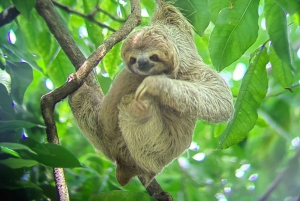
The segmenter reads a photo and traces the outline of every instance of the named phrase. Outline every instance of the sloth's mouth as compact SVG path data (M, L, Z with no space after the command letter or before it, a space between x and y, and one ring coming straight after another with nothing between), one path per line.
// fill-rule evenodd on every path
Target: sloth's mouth
M141 72L146 72L147 73L148 72L153 68L154 64L148 63L146 64L138 65L137 70Z

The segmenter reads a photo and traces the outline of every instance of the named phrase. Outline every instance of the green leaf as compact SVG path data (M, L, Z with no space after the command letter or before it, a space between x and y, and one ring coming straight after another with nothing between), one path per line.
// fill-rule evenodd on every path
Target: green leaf
M4 51L6 51L8 57L9 56L10 58L15 57L19 60L16 60L14 61L18 61L22 60L27 62L31 67L40 71L41 73L42 71L43 70L39 67L34 59L36 59L32 54L32 52L24 51L23 52L22 48L18 48L20 47L13 44L7 43L3 41L0 38L0 45L2 45ZM17 44L19 42L20 40L17 40ZM28 46L23 46L24 48ZM11 61L10 61L11 63L13 62Z
M210 6L211 16L211 20L215 25L218 16L221 10L225 8L230 6L230 1L218 0L208 0L209 8Z
M47 150L48 150L50 154L45 154L39 153L39 156L36 158L38 162L51 167L74 168L72 167L81 167L81 165L77 158L69 151L63 147L62 146L50 143L44 144L44 146Z
M205 30L208 26L210 21L210 10L208 4L208 0L200 0L202 1L196 0L188 0L190 1L183 0L179 0L175 2L175 5L180 8L182 8L180 10L194 27L197 34L201 36L203 36Z
M13 102L10 95L9 96L8 90L4 85L0 83L0 92L1 96L0 101L0 108L1 118L0 118L1 120L5 120L12 119L15 113L14 109L12 104ZM6 117L2 114L7 112L8 116ZM2 132L1 128L0 130L0 134ZM1 122L0 125L1 127ZM3 110L3 113L2 112Z
M4 70L1 70L0 68L0 83L4 85L5 86L7 91L11 91L11 78L9 74Z
M279 81L280 85L284 88L290 88L293 83L293 75L292 70L290 65L288 65L281 60L280 59L275 52L273 46L271 46L270 49L269 55L270 61L275 78Z
M7 166L13 169L15 169L27 167L31 167L37 164L38 162L34 160L27 160L19 158L7 158L9 159L0 160L0 164L6 165Z
M118 200L127 201L155 201L155 199L149 195L145 193L137 192L127 192L116 190L112 190L114 191L106 192L97 195L93 195L88 201L114 201Z
M50 152L45 148L44 144L38 142L32 138L31 137L27 137L27 138L21 140L20 143L25 145L29 147L32 151L33 149L35 153L39 154L41 153L50 155Z
M272 0L265 0L265 12L264 12L266 20L266 28L273 46L275 52L280 59L285 63L290 66L291 66L291 58L290 49L287 32L287 25L286 16L284 12L277 3L276 3Z
M268 62L268 56L265 47L260 47L262 48L258 48L251 59L250 64L246 73L243 79L239 92L235 105L235 111L233 119L229 122L226 128L220 137L220 143L219 148L224 149L238 143L243 140L252 129L256 123L258 115L257 116L257 111L267 92L268 86L268 80L266 70L266 65Z
M0 49L0 69L4 70L6 65L6 60L2 51L2 49Z
M121 43L119 43L113 47L105 56L103 60L104 67L105 71L109 74L110 78L113 78L116 74L117 73L119 68L118 67L122 61L120 57L120 55Z
M95 47L98 47L103 42L104 38L102 33L103 29L94 23L90 22L89 20L85 20L85 22L88 34L90 40L94 43ZM83 0L83 5L85 14L86 13L90 13L97 5L98 0Z
M0 131L3 132L19 129L24 128L31 128L35 126L36 126L38 125L27 121L19 120L11 120L9 121L0 121Z
M49 66L56 57L59 52L59 48L58 44L51 33L47 30L42 30L41 33L40 31L36 40L38 49L39 50L38 52L43 58L44 62L46 66Z
M5 189L13 190L17 189L28 188L34 188L38 190L43 190L40 187L33 183L28 181L13 181L12 183L8 183L2 184L0 182L0 188Z
M16 143L2 142L4 143L0 143L0 147L5 148L3 147L13 150L26 150L34 154L37 154L29 148L29 147L22 144Z
M295 13L299 13L300 11L300 4L299 0L273 0L286 12L287 12L291 15Z
M4 153L14 156L18 158L21 158L19 154L13 150L6 147L0 145L0 153Z
M34 7L36 2L36 0L12 0L13 3L19 12L23 15L29 20L31 11Z
M69 151L61 146L51 143L41 144L30 138L27 138L21 142L26 145L32 149L37 155L30 154L27 156L47 166L54 167L70 168L77 167L81 167L81 165L77 158Z
M248 48L256 41L258 34L258 8L259 0L251 0L247 1L243 0L236 0L231 6L222 10L219 14L214 28L211 35L209 45L209 49L211 57L212 62L216 69L220 71L241 57Z
M51 80L52 80L56 87L63 85L66 81L68 76L72 73L73 73L75 69L66 55L62 50L60 50L57 56L51 64L47 70L47 72Z
M6 68L8 73L11 77L11 93L13 98L17 103L21 104L23 101L23 97L27 88L32 81L33 79L33 74L32 69L29 64L28 64L24 62L13 62L7 61L7 65Z

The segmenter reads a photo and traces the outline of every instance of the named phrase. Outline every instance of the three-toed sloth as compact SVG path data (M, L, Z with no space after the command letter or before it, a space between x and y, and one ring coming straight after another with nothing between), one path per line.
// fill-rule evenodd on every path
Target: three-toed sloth
M83 133L92 144L109 158L117 163L116 175L118 182L122 185L127 184L132 177L139 176L146 187L159 172L188 148L191 142L195 124L198 118L213 123L227 121L233 115L234 109L231 91L224 80L214 71L204 64L197 52L193 39L193 28L179 11L174 6L160 0L156 0L157 7L152 17L151 24L129 35L122 45L121 55L126 67L116 78L108 93L104 96L98 84L89 84L85 83L75 92L69 96L69 103L78 125Z

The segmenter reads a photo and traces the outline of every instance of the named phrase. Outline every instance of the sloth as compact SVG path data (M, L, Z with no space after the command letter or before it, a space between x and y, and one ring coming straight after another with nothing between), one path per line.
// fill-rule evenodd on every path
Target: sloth
M85 82L78 90L69 96L69 104L79 127L82 132L93 145L117 165L116 172L116 178L121 185L126 185L134 176L138 176L146 188L152 180L166 166L188 149L192 140L193 131L197 120L201 119L205 121L215 123L228 121L232 116L234 111L232 95L230 89L224 80L214 71L204 64L197 52L193 39L193 28L176 7L161 0L156 0L157 7L149 25L129 35L124 42L121 49L121 56L126 66L115 79L108 93L104 95L98 85Z

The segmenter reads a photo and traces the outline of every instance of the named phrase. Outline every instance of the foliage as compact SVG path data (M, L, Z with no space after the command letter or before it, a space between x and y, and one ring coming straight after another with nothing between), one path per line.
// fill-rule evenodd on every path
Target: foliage
M293 157L299 147L300 98L299 94L300 40L299 34L300 16L300 3L296 0L233 0L229 1L217 0L179 0L174 4L179 7L196 29L195 43L204 62L218 70L230 85L235 98L235 113L233 119L227 124L214 125L199 121L196 126L193 141L189 150L166 168L157 178L164 190L172 194L174 200L209 200L256 200L266 192L267 188L279 174L281 170L286 169L278 187L271 194L269 200L291 200L299 195L299 159ZM115 166L100 153L96 152L80 133L76 125L66 100L62 100L55 108L56 123L62 146L45 143L46 139L39 102L42 95L64 84L69 74L74 72L74 68L60 47L44 22L34 9L34 0L27 1L19 0L5 0L0 2L0 12L13 3L21 13L15 21L0 28L0 190L3 196L7 196L14 200L57 200L50 167L65 167L66 174L71 200L101 200L101 197L112 196L109 200L119 200L127 196L149 200L138 180L134 179L126 187L120 187L115 178ZM105 0L59 0L58 2L81 13L91 13L96 5L110 13L98 12L93 17L99 22L111 28L107 29L56 5L56 10L84 55L89 56L105 38L119 28L130 13L129 1ZM119 54L121 45L117 44L96 68L97 75L103 91L107 92L114 77L124 67ZM155 6L154 1L142 0L143 16L141 27L147 24Z

